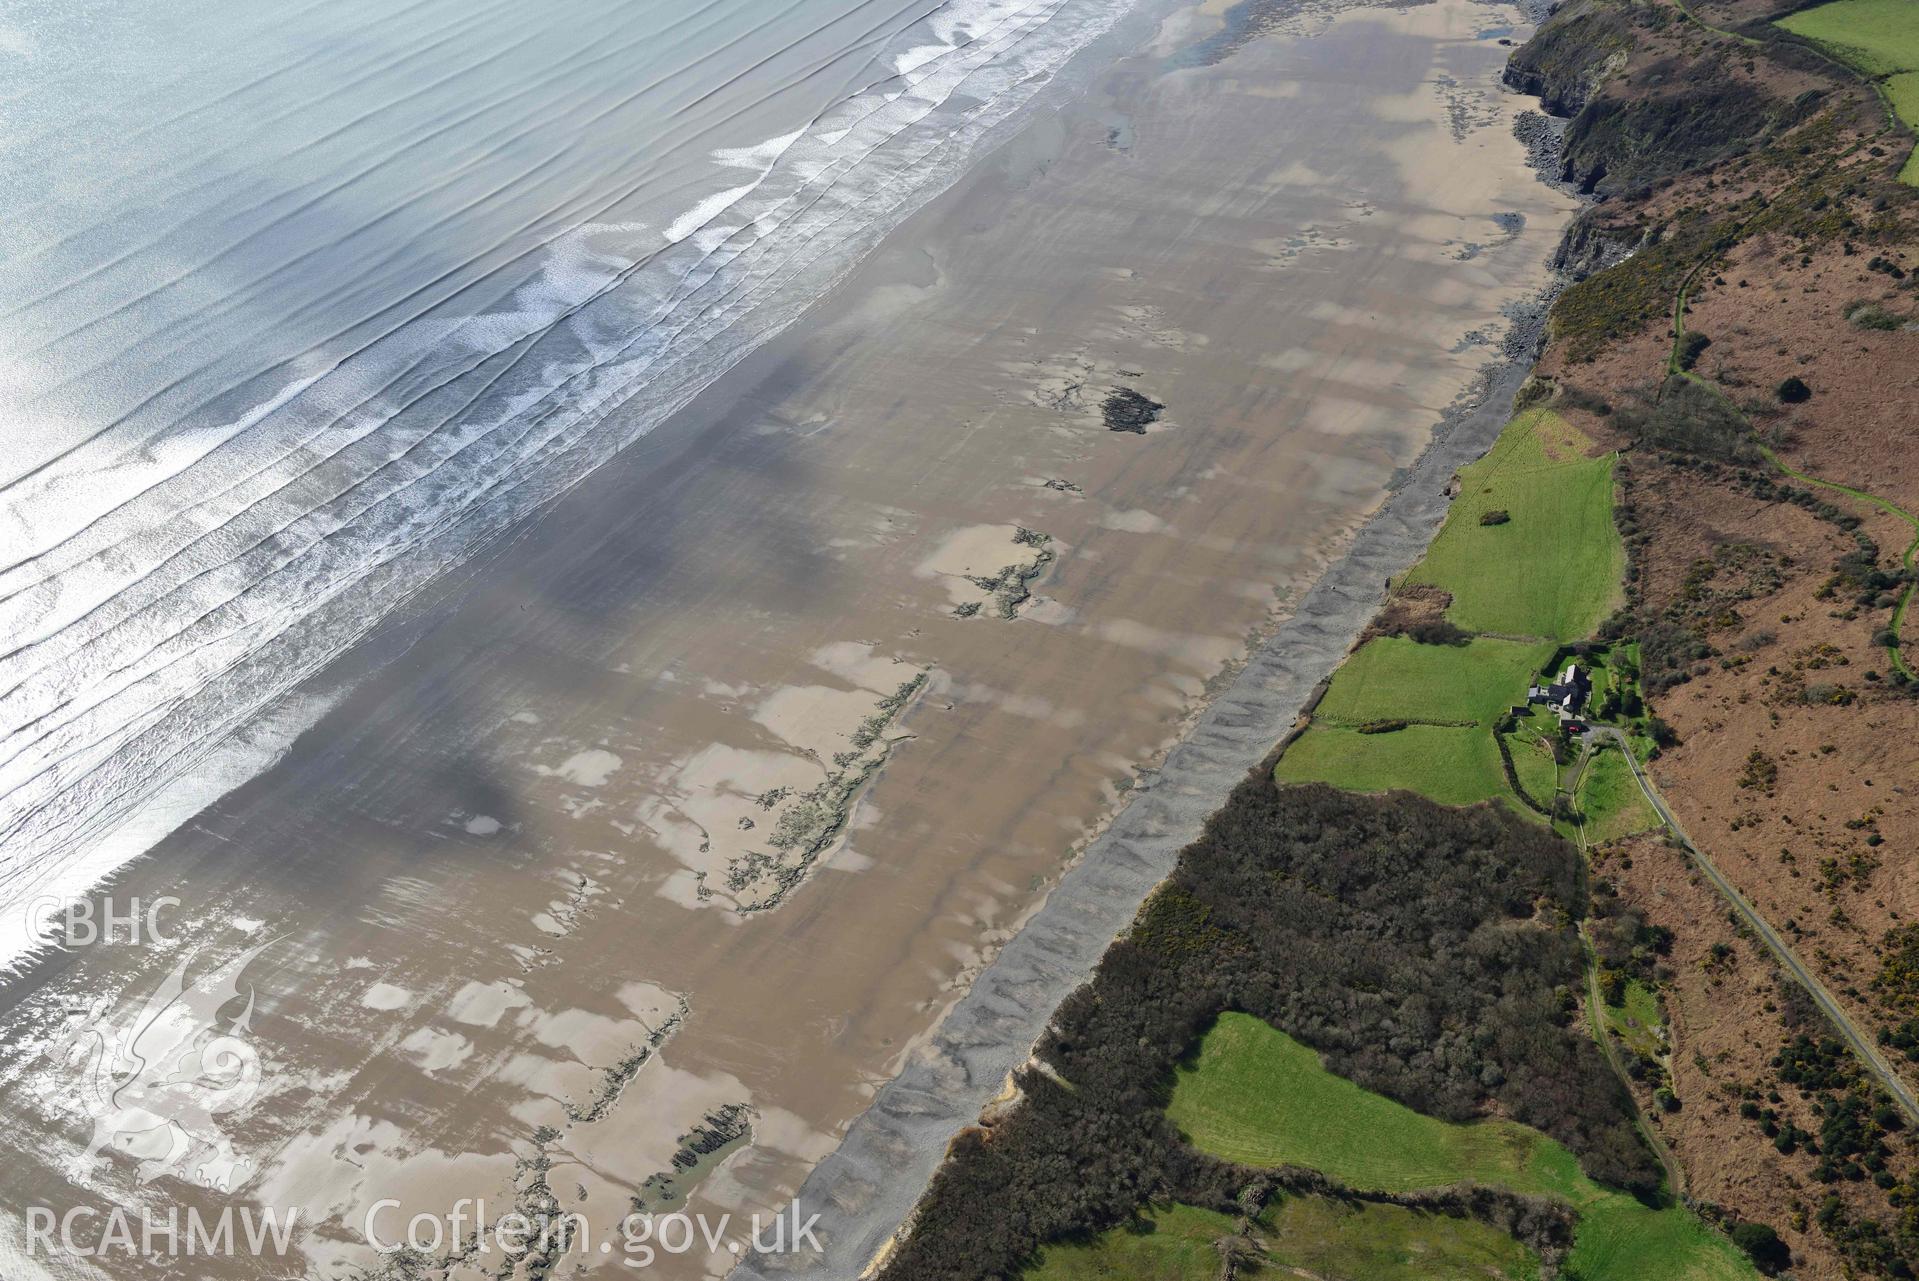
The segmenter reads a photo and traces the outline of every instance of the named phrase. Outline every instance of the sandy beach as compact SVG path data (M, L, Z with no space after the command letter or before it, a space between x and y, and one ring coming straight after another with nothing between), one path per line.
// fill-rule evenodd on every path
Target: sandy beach
M100 891L103 902L177 898L167 944L78 947L40 959L0 990L0 1094L15 1157L0 1174L0 1271L9 1276L262 1276L256 1260L27 1259L20 1227L30 1206L297 1206L304 1232L273 1274L330 1278L382 1263L362 1238L368 1209L390 1200L387 1226L483 1197L492 1216L553 1201L609 1235L635 1204L743 1216L777 1212L902 1068L937 1063L934 1030L1095 839L1244 670L1309 690L1364 620L1370 570L1416 550L1466 433L1426 468L1402 527L1336 584L1349 608L1295 616L1465 396L1501 361L1510 314L1549 285L1547 259L1576 203L1536 179L1512 123L1529 104L1498 85L1518 10L1458 0L1402 8L1203 4L1144 12L1090 52L1063 104L1032 119L886 241L792 329L738 365L679 415L443 581L293 698L318 719L277 765L193 818ZM86 1153L124 1114L73 1107L76 1032L127 1028L182 963L187 986L238 957L252 1008L202 1003L258 1054L259 1080L245 1103L190 1131L190 1150ZM1236 778L1291 720L1286 695L1212 764ZM736 1258L726 1242L658 1257L648 1275L721 1276ZM618 1250L564 1262L549 1275L627 1275ZM445 1276L539 1275L475 1253ZM952 1097L958 1122L998 1085L977 1072ZM833 1260L839 1275L884 1231L870 1220Z

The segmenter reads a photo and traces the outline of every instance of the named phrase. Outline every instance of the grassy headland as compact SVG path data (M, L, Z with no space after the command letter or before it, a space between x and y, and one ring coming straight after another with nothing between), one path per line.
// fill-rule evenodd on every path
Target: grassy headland
M1906 0L1834 0L1781 18L1779 25L1792 33L1814 41L1870 77L1882 81L1887 101L1908 127L1919 127L1919 7ZM1901 176L1906 183L1919 185L1919 157L1909 158Z
M1624 560L1623 546L1613 525L1613 458L1609 453L1593 456L1593 442L1547 407L1536 407L1518 415L1485 458L1461 470L1454 510L1424 558L1406 577L1407 584L1438 586L1452 595L1446 617L1469 632L1571 641L1587 637L1616 603Z

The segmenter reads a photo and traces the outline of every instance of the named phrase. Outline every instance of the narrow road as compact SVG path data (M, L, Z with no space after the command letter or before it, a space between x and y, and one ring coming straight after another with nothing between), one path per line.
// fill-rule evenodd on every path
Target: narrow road
M1664 1169L1671 1192L1678 1201L1686 1202L1686 1186L1684 1172L1651 1119L1638 1105L1638 1097L1605 1023L1603 996L1600 989L1597 952L1583 923L1580 928L1580 937L1586 953L1587 995L1587 1014L1590 1031L1602 1050L1612 1070L1633 1101L1634 1122L1642 1137Z
M1603 995L1600 988L1598 955L1589 930L1589 920L1579 925L1579 934L1585 955L1587 990L1586 1008L1589 1030L1632 1102L1636 1128L1664 1169L1670 1191L1682 1204L1686 1199L1686 1186L1683 1168L1673 1155L1651 1116L1639 1105L1638 1096L1606 1023ZM1582 751L1571 785L1564 790L1576 813L1579 805L1578 793L1592 762L1594 750L1589 740ZM1582 857L1590 858L1583 826L1575 826L1574 831ZM1560 793L1556 791L1553 798L1555 803Z
M1643 771L1623 733L1611 726L1595 726L1591 732L1611 737L1621 749L1644 796L1696 864L1748 926L1772 951L1776 959L1812 996L1861 1061L1911 1121L1919 1124L1919 1099L1893 1070L1869 1037L1855 1025L1821 982L1803 965L1790 947L1688 836Z

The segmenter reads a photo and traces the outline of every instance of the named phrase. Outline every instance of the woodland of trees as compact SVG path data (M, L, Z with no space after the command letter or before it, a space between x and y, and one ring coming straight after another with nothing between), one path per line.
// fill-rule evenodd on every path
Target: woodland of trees
M1175 1200L1227 1210L1271 1178L1189 1149L1163 1112L1174 1069L1222 1010L1250 1012L1320 1051L1330 1069L1428 1114L1461 1121L1496 1110L1567 1143L1593 1178L1642 1194L1657 1188L1658 1167L1635 1133L1630 1100L1590 1038L1574 1025L1581 961L1576 926L1588 907L1583 865L1575 850L1546 829L1490 807L1452 810L1404 793L1368 798L1317 784L1279 788L1260 770L1239 786L1084 986L1062 1004L1031 1065L1018 1074L1023 1100L996 1124L961 1134L884 1273L890 1281L949 1281L1014 1275L1042 1242L1122 1224L1148 1203ZM1503 1212L1521 1218L1542 1212L1516 1202Z

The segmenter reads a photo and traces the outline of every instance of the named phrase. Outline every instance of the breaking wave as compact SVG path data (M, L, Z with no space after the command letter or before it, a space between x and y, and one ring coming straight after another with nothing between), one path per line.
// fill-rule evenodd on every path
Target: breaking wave
M0 221L20 231L0 268L0 418L9 430L0 448L0 907L79 888L134 852L125 832L163 833L140 812L173 781L220 760L266 762L274 753L222 747L431 579L658 424L726 368L785 326L895 224L957 177L987 134L1028 104L1068 58L1116 20L1125 0L819 0L769 13L763 0L714 0L698 5L571 0L528 17L517 6L324 0L271 25L227 4L189 20L155 9L122 14L127 75L88 74L100 52L63 27L76 8L47 2L0 51L27 85L0 118ZM218 17L227 27L174 31L173 42L224 41L216 71L148 46L149 31ZM109 103L92 98L104 83L134 86Z

